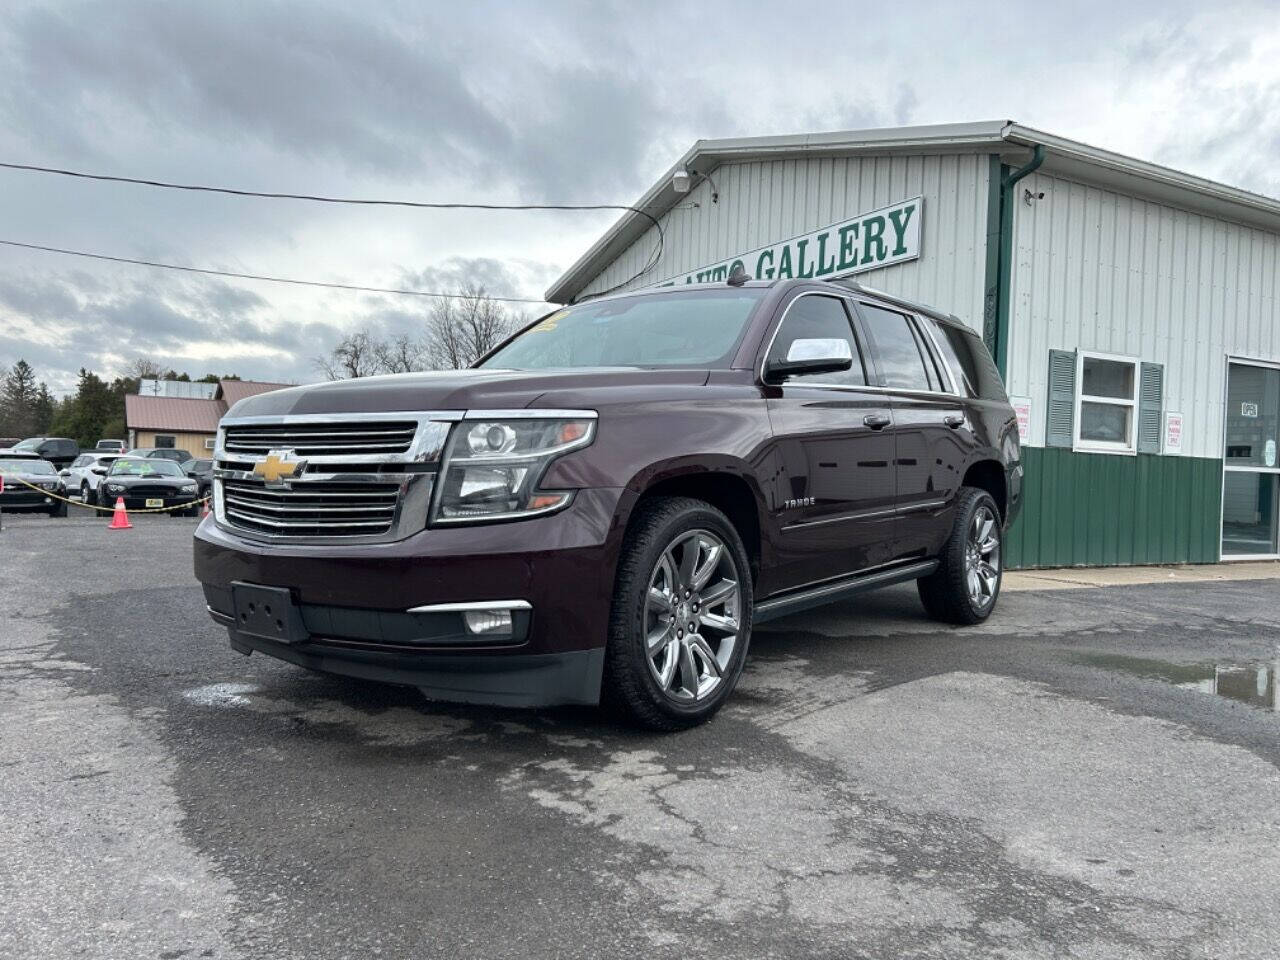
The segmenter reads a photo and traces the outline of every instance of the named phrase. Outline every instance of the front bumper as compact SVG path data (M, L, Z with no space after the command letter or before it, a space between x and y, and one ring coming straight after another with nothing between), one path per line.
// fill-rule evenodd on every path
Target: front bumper
M56 501L52 499L53 491L38 493L28 488L13 485L12 488L7 485L5 492L0 495L0 512L48 511L56 506Z
M113 494L104 490L105 506L114 506L118 497L122 497L127 510L136 510L155 509L155 506L147 507L147 500L161 500L164 508L168 509L183 505L188 505L198 499L198 494L194 492L180 495L148 496L125 494Z
M622 534L618 508L624 491L607 488L580 490L569 509L545 517L488 525L432 528L392 543L336 545L283 544L254 539L205 519L195 532L195 570L213 618L228 627L232 646L243 653L256 651L317 670L416 686L432 697L465 702L528 706L598 702L615 565ZM232 599L232 583L288 588L305 628L304 640L282 643L237 631ZM511 600L527 601L531 611L513 618L513 635L502 642L468 635L460 613L409 614L412 608L428 605Z

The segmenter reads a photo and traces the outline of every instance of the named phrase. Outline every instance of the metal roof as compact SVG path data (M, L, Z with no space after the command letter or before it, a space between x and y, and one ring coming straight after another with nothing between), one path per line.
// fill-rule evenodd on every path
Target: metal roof
M237 401L246 397L289 387L290 384L235 380L220 380L216 397L209 399L140 395L125 395L126 426L130 429L163 430L178 432L215 434L220 420Z
M293 386L293 384L251 381L239 380L219 380L220 395L227 408L231 407L238 401L243 398Z
M1047 149L1042 170L1239 223L1280 232L1280 200L1257 194L1037 130L1006 120L981 122L698 141L632 206L659 218L684 198L672 186L672 176L679 168L709 174L725 162L831 156L940 154L947 153L997 153L1009 163L1020 164L1029 159L1033 146L1042 145ZM652 222L646 217L630 211L623 215L545 293L547 302L566 303L576 296L614 259L647 232Z
M126 395L125 400L126 425L130 429L155 430L167 430L186 433L215 433L220 419L226 410L225 404L216 399L185 398L156 396Z

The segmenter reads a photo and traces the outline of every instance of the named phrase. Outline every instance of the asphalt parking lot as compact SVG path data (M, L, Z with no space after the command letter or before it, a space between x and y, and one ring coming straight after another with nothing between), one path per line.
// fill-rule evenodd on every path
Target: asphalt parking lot
M1275 957L1280 947L1280 714L1276 713L1280 579L1007 592L989 625L957 632L924 620L912 589L897 589L759 630L738 696L709 726L671 737L620 729L589 709L526 713L431 704L414 691L313 674L259 656L240 658L206 616L190 567L191 520L140 516L131 532L107 532L105 519L5 518L0 538L0 740L0 956L148 958L589 957L1215 957Z

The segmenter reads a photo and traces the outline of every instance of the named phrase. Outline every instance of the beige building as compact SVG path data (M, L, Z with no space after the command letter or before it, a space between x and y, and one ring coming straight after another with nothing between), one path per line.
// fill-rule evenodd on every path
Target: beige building
M196 458L208 458L212 456L219 421L237 401L246 397L292 386L288 384L232 380L223 380L218 382L211 398L141 395L126 395L126 421L128 447L155 447L187 450Z

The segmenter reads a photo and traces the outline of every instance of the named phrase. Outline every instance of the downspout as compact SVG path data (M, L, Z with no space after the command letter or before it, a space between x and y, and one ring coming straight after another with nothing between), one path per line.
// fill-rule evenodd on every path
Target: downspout
M990 331L989 346L1002 376L1007 380L1007 362L1012 293L1011 286L1015 197L1014 188L1019 181L1037 170L1045 159L1045 149L1043 145L1035 144L1031 161L1016 170L1010 171L1001 164L999 184L999 227L996 242L997 257L994 297L994 329Z

